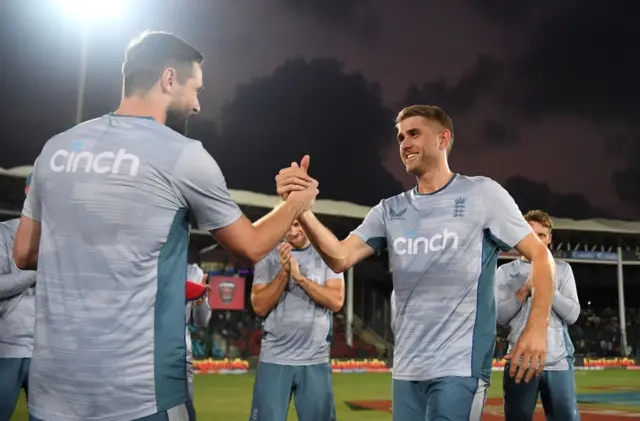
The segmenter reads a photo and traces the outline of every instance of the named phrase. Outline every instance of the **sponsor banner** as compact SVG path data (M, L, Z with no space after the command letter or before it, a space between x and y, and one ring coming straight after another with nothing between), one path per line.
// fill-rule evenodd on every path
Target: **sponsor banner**
M208 298L210 307L214 310L243 310L245 306L245 278L240 277L222 276L209 276L209 283L211 290Z
M226 359L222 360L206 359L204 360L194 360L193 363L195 373L200 374L243 374L249 372L249 361L238 359Z
M390 372L390 369L385 361L377 359L368 359L356 360L352 359L348 360L332 359L331 362L333 372Z
M630 366L636 366L637 362L631 358L626 358L621 357L617 358L584 358L581 365L585 367L591 367L598 366L596 367L615 368L622 368ZM575 362L580 363L579 358Z
M624 368L633 370L634 368L629 367L638 367L637 361L631 358L587 358L577 357L575 363L575 370L591 370L614 369ZM494 359L492 363L492 371L499 371L503 369L506 363L506 360L500 360Z

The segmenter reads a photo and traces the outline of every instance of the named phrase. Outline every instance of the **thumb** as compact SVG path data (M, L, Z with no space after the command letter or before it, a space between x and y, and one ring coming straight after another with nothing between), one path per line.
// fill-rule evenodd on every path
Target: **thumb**
M299 168L298 162L297 164L295 161L291 163L291 167L294 168Z
M511 360L512 358L512 354L510 353L506 355L503 358L506 360Z
M300 165L301 168L306 172L307 172L309 167L310 161L310 157L309 155L305 155L302 159Z

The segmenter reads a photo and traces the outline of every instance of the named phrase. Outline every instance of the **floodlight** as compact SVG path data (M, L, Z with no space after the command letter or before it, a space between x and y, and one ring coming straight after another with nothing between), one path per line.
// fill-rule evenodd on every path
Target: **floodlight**
M82 22L101 20L117 19L123 14L125 7L125 0L120 0L56 0L62 13L72 18Z

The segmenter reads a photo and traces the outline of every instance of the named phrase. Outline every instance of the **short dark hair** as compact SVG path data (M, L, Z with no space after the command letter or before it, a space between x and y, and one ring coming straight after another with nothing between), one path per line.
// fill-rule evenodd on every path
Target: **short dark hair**
M414 105L403 108L399 113L396 119L396 125L408 118L418 116L439 123L441 126L450 131L451 135L451 139L447 149L449 153L454 143L454 126L452 120L443 109L437 106L425 105Z
M204 60L204 55L194 47L179 37L167 32L157 31L145 31L130 43L126 50L124 62L122 67L123 81L123 94L126 98L136 92L145 92L150 90L159 79L166 68L173 67L179 69L177 76L180 83L184 83L191 74L193 63L202 64Z
M553 221L551 217L547 212L540 210L530 210L524 215L524 219L528 222L536 222L547 228L551 231L553 228Z

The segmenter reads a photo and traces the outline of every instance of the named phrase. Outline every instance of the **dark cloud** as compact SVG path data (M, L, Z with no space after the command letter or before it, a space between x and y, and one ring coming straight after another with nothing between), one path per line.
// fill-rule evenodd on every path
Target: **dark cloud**
M516 1L508 0L469 0L471 5L484 16L493 22L512 29L516 29L521 33L523 26L534 21L537 16L544 12L548 13L551 8L556 7L563 3L567 4L567 1L555 0L520 0Z
M502 72L502 65L493 57L486 55L479 55L473 66L468 69L457 82L452 84L443 77L430 81L419 87L411 86L406 93L403 106L417 103L439 105L452 116L462 116L471 111L481 97L489 91Z
M517 142L518 136L515 130L511 129L503 123L488 118L484 123L482 131L482 137L489 144L497 146L505 146Z
M523 114L537 116L567 116L580 118L595 124L620 126L636 131L640 126L637 116L640 112L640 62L637 58L640 33L637 17L640 13L640 3L630 0L623 0L607 5L591 2L580 2L574 7L560 10L543 20L531 38L530 48L520 55L514 64L514 70L519 86L515 91ZM619 198L640 208L640 141L636 137L629 147L634 153L627 154L628 168L613 175L612 180Z
M640 111L640 84L637 79L640 72L640 62L637 58L640 29L637 20L640 9L640 3L627 0L605 5L595 2L581 2L579 7L563 9L542 21L533 34L529 48L520 55L514 64L514 74L520 85L516 92L521 99L519 103L526 113L542 115L566 115L599 121L618 123L635 122Z
M584 196L579 194L560 194L552 191L548 185L530 180L523 177L513 177L508 180L504 186L512 196L523 212L533 209L540 209L544 210L555 217L579 219L586 219L591 218L595 215L606 218L611 216L608 212L603 209L599 209L592 206Z
M316 0L278 0L281 6L297 14L303 18L311 20L321 25L327 26L331 29L357 36L363 39L370 39L376 36L380 29L380 25L379 21L373 12L372 0L342 0L338 1Z
M274 178L278 171L306 154L311 154L310 173L320 181L321 197L371 205L402 190L402 186L381 165L381 151L393 137L393 113L383 106L379 86L367 80L361 73L346 73L341 63L334 59L316 59L309 61L295 58L280 66L270 75L238 87L235 97L223 107L219 143L210 146L210 151L220 164L231 187L271 194L275 192Z
M637 17L640 13L640 2L627 0L605 3L574 0L548 0L511 2L507 0L470 0L477 10L504 29L507 36L523 39L518 52L505 56L505 75L494 95L500 99L504 110L516 112L526 120L572 118L582 120L593 126L602 128L605 150L629 162L627 168L613 174L612 181L619 199L640 208L640 137L620 133L636 131L640 128L638 117L640 110L640 62L637 58L639 49L640 33Z

